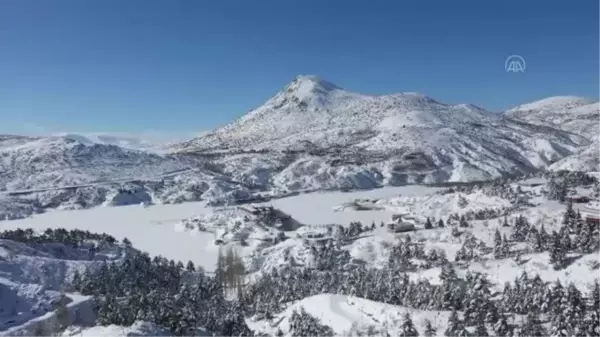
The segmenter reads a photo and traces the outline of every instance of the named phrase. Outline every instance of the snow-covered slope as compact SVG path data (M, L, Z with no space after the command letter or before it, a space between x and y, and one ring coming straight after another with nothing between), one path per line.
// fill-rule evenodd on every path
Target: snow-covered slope
M22 242L5 239L0 239L0 296L2 300L0 304L0 335L16 336L21 335L37 335L36 326L49 323L54 320L56 303L75 273L81 273L86 270L97 270L106 262L116 262L122 260L125 255L132 252L130 248L122 245L105 242L98 243L90 240L75 246L57 242L40 241ZM77 308L79 313L70 317L71 322L77 324L88 324L94 321L90 297L67 293L69 310ZM26 233L25 237L34 233L20 229L21 233ZM6 235L6 231L1 234Z
M285 335L290 335L290 317L294 310L299 311L303 309L310 314L321 319L322 323L331 327L337 336L351 336L364 329L369 325L374 326L386 323L389 332L398 337L401 333L400 326L402 322L402 318L405 313L410 313L418 331L422 334L425 329L425 319L435 323L434 327L442 333L450 313L446 311L431 311L419 310L372 301L358 297L329 294L322 294L305 298L291 305L283 312L278 315L274 321L278 322L277 326ZM277 331L269 322L259 321L255 323L251 323L250 327L260 332L274 335Z
M506 115L511 118L538 125L545 125L583 136L593 141L598 138L600 130L600 107L597 101L585 98L574 96L554 96L537 101L517 106L507 111Z
M600 106L598 102L590 99L573 96L555 96L530 103L521 105L507 111L505 114L510 118L533 124L548 126L583 136L593 143L571 155L551 165L548 169L553 170L568 170L597 171L599 166L598 151L600 132Z
M132 326L120 326L116 325L85 327L72 326L62 333L63 336L88 336L92 337L107 336L119 337L132 336L169 336L171 335L167 329L160 327L153 323L142 321L136 321Z
M587 172L600 170L600 142L597 140L586 147L580 152L567 157L551 165L548 170L556 171L561 170L580 171Z
M481 180L518 172L527 172L542 168L576 151L578 146L588 144L585 138L547 127L536 126L512 120L469 104L449 105L417 93L407 93L379 96L370 96L349 92L314 76L300 76L267 102L234 122L196 139L173 146L172 151L214 156L219 155L226 168L233 164L231 154L251 153L255 163L244 162L245 170L261 167L264 179L284 189L294 190L317 188L370 188L383 184L401 184L424 181L448 181ZM240 169L230 168L234 173Z

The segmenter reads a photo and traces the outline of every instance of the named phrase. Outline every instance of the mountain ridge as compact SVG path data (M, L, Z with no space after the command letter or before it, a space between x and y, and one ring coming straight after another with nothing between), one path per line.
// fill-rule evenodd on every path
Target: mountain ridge
M404 171L410 175L425 176L425 180L454 179L469 179L473 174L482 179L510 174L516 171L527 172L543 168L555 161L576 152L578 147L590 143L586 138L545 126L538 126L511 119L470 104L445 104L420 93L401 93L385 95L365 95L345 90L336 85L315 76L299 76L262 105L231 123L195 139L181 143L172 148L173 153L192 153L203 154L220 152L224 155L254 151L263 152L301 152L328 160L351 162L360 166L382 163L377 171L393 172Z

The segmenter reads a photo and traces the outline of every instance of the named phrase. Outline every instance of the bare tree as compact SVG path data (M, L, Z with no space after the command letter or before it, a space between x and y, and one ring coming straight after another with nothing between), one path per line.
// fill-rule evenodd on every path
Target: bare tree
M237 296L241 296L241 291L244 285L245 285L244 278L246 272L244 264L242 259L234 248L230 246L224 253L221 249L218 256L216 275L221 281L224 289L237 292Z

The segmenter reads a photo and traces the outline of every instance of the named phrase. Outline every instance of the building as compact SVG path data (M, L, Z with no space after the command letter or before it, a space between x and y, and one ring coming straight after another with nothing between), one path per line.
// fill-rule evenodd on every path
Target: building
M587 224L592 224L597 226L600 225L600 216L597 214L593 215L587 215L585 218L585 220Z
M543 185L546 182L545 179L541 178L531 178L521 181L517 182L518 185L528 187L535 187Z
M590 201L590 198L586 196L578 195L570 195L572 196L567 196L565 199L565 201L575 203L586 203Z
M388 230L395 233L409 232L415 230L415 225L411 223L395 223L391 222L393 223L388 223Z
M600 208L597 208L600 206L598 203L594 202L588 206L581 208L581 214L585 220L586 223L596 225L600 225Z
M391 216L391 221L387 223L387 227L388 231L396 233L407 232L416 230L416 219L405 214L395 214Z

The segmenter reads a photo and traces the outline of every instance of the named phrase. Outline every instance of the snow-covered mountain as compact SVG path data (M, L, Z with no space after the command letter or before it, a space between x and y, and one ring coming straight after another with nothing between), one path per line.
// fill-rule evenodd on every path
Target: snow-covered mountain
M73 209L88 208L101 205L115 206L146 203L176 203L188 201L203 201L214 204L245 200L256 198L256 191L224 174L212 171L200 162L186 157L126 149L113 145L83 143L68 137L31 137L7 135L0 135L0 219L15 219L42 212L47 209Z
M381 184L401 184L409 182L458 181L487 179L517 172L527 172L542 168L577 151L578 146L589 144L586 138L547 127L537 126L506 118L469 104L448 105L421 94L409 93L375 96L353 93L314 76L299 76L267 102L234 122L198 138L173 146L173 152L226 157L218 160L232 174L257 170L261 171L262 179L289 189L316 188L371 187Z
M114 145L126 149L146 151L157 153L162 153L164 147L168 147L169 144L176 143L201 136L205 132L196 132L192 133L186 132L178 133L148 132L136 133L102 132L59 132L51 135L72 139L87 145L99 144L102 145Z
M581 171L585 172L600 171L600 143L597 139L595 142L584 148L579 152L563 159L549 166L549 170L557 171L560 170Z
M131 135L126 135L103 133L60 133L55 135L75 140L87 145L99 144L108 145L115 145L126 149L143 150L152 150L160 145L147 139L138 137Z
M600 106L597 101L581 97L573 96L556 96L517 106L509 110L505 113L508 117L533 124L550 126L562 130L583 136L593 141L598 138L600 131Z
M187 168L183 161L172 156L165 156L139 151L129 150L113 145L83 143L70 137L32 137L5 135L0 135L0 190L17 190L42 189L81 185L109 181L147 179Z
M505 114L509 118L533 124L553 127L564 131L583 136L592 142L591 144L572 155L565 158L553 164L548 168L551 170L565 170L597 171L599 164L599 145L598 140L600 136L600 106L598 102L590 99L574 96L555 96L518 106L507 111Z

